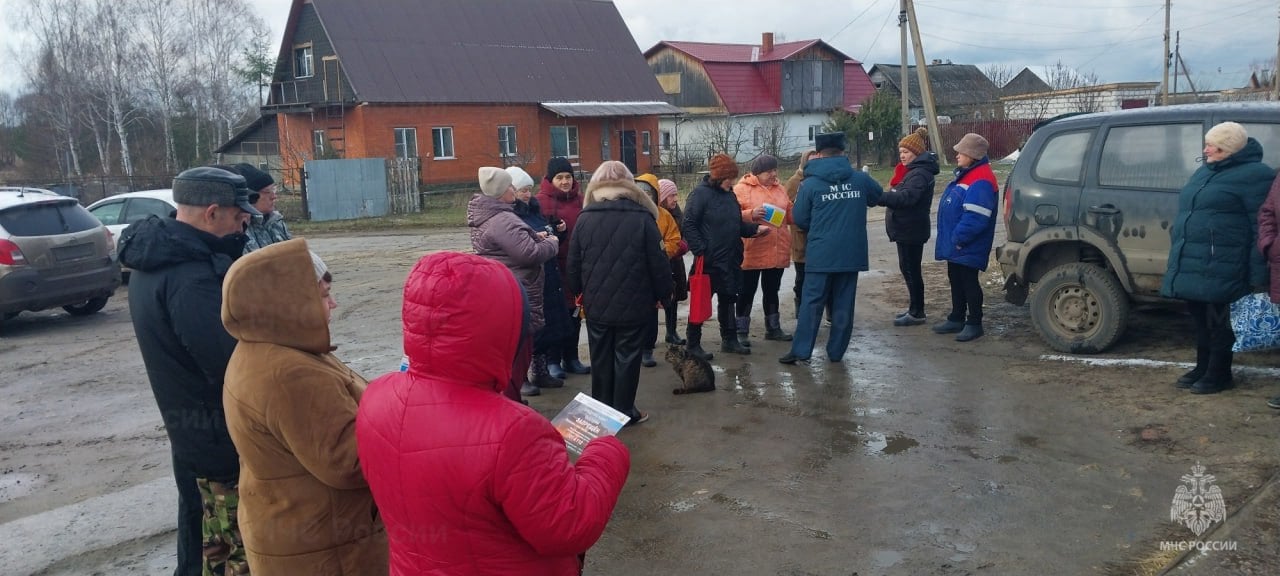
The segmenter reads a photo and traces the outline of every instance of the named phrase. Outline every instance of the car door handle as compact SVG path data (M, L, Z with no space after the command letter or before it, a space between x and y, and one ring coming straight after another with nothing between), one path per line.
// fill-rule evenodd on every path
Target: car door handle
M1087 209L1089 213L1097 215L1112 216L1120 214L1120 210L1113 205L1107 204L1099 206L1091 206Z

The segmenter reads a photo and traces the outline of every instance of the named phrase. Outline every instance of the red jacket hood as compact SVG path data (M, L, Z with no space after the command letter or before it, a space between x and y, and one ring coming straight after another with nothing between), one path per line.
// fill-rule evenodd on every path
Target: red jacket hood
M519 286L510 271L500 263L474 255L452 252L438 252L422 258L410 273L405 285L402 313L404 350L410 360L410 373L418 377L502 390L508 383L520 336L523 302Z

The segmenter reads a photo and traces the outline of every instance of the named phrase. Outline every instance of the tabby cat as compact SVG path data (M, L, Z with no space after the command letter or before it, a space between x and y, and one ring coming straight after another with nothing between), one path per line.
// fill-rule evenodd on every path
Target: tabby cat
M665 358L671 365L683 383L683 387L674 389L672 394L684 394L715 391L715 373L709 362L696 356L689 354L684 346L669 346Z

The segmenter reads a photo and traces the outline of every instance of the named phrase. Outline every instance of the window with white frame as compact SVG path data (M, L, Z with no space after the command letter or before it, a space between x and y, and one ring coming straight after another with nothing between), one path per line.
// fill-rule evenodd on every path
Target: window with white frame
M753 133L753 145L756 147L761 147L767 142L768 138L767 128L762 127L755 127Z
M313 60L313 48L309 45L294 48L294 68L295 78L307 78L314 75Z
M500 155L505 157L517 155L517 130L515 125L500 125L498 128L498 142Z
M672 145L672 135L671 131L665 130L660 130L660 148L665 149L669 149Z
M822 125L810 125L808 128L808 143L813 144L816 139L816 135L822 133Z
M433 145L433 157L436 159L451 159L455 158L454 148L453 131L452 127L432 127Z
M322 128L321 130L313 130L313 146L315 157L318 158L325 156L326 140L325 132Z
M562 156L568 158L575 158L579 156L579 141L578 128L575 126L551 126L551 156Z
M649 155L651 152L651 135L650 131L642 131L641 135L642 145L642 155Z
M394 132L396 157L403 159L415 158L418 157L417 135L416 128L395 128Z

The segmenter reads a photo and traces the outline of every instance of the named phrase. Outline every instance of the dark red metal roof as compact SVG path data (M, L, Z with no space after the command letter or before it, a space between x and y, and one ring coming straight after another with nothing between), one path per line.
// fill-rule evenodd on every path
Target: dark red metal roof
M770 89L759 67L749 63L705 63L704 67L712 83L730 115L776 112L781 111L779 91Z
M861 63L854 60L846 60L844 67L844 83L843 108L850 112L856 112L859 106L872 96L876 91L875 87Z
M681 51L703 62L732 62L747 63L785 60L812 46L819 45L845 59L849 58L821 40L814 39L776 44L769 53L759 53L761 46L748 44L704 43L700 42L664 41L659 43L645 52L646 56L665 45Z
M665 96L613 2L598 0L311 0L359 101L385 103L527 103L581 101L612 102L665 100Z

